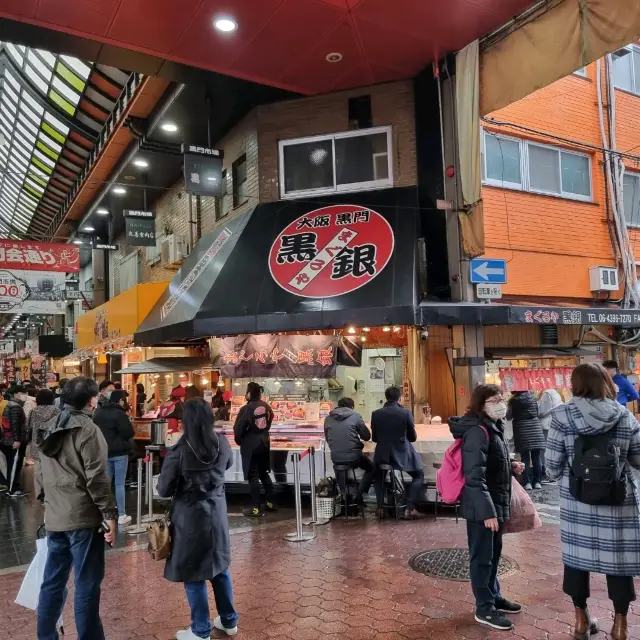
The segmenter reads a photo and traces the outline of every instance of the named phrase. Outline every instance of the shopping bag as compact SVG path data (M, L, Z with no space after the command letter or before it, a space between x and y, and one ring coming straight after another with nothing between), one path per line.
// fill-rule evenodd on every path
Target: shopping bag
M512 490L510 508L510 519L504 523L503 533L517 533L534 530L540 528L542 524L537 512L535 505L528 494L516 479L512 477Z
M9 493L12 493L14 483L16 474L17 465L19 456L17 452L13 457L13 462L10 475L9 482L9 490L8 488Z
M0 478L4 478L7 479L7 461L5 456L3 452L0 451Z
M36 554L29 566L15 600L16 604L32 610L37 610L39 600L40 590L44 577L45 567L48 555L46 538L38 538L36 541ZM57 625L63 627L62 614ZM66 598L66 589L65 591L65 600Z

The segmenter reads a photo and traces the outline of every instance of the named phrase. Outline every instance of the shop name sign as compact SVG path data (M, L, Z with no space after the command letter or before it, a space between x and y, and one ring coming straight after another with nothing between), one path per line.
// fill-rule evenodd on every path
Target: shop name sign
M269 265L271 275L279 286L294 295L310 298L327 298L346 294L366 285L379 275L391 258L394 248L394 236L392 228L384 217L372 209L349 205L332 205L309 212L290 223L277 237L270 250Z
M80 268L80 252L77 246L60 243L40 243L25 241L0 239L0 269L69 272L78 272Z
M123 210L123 214L126 219L127 217L134 218L146 218L151 219L155 218L155 212L150 211L132 210Z
M182 144L182 153L185 154L187 153L200 155L216 157L223 158L223 151L219 149L206 148L204 147L193 145L188 145Z
M97 250L107 250L114 251L119 249L118 245L112 244L103 244L97 243L93 245L93 248Z
M204 196L221 196L223 182L222 177L222 164L223 152L219 150L192 145L182 145L185 186L185 190L190 194Z
M602 308L588 308L538 307L512 306L511 310L512 322L530 324L586 325L591 324L626 326L640 326L640 310L621 310Z

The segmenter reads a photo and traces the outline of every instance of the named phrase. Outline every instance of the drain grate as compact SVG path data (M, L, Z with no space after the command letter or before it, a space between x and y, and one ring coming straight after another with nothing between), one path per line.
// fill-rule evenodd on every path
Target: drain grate
M452 548L443 548L424 551L416 554L409 559L409 567L419 573L432 577L441 578L454 581L470 581L469 570L469 554L466 549ZM498 570L500 576L505 576L515 573L519 568L515 561L503 555Z

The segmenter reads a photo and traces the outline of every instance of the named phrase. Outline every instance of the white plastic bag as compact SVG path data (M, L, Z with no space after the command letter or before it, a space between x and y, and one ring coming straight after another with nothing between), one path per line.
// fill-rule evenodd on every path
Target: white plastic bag
M0 477L3 477L8 479L7 468L7 461L5 456L4 453L0 452Z
M37 610L41 586L43 581L48 552L46 538L38 538L36 541L36 554L29 566L15 600L16 604L32 610ZM61 627L63 627L62 614L57 624Z

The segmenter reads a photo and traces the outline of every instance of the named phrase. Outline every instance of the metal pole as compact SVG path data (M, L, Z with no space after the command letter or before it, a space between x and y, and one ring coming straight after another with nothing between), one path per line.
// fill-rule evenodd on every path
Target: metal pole
M300 455L298 452L294 452L292 457L294 466L294 484L295 498L296 520L296 532L286 535L285 539L291 542L299 542L311 540L315 537L315 533L304 533L302 527L302 515L301 494L300 471Z
M145 533L146 529L143 525L142 520L142 495L143 491L142 487L143 483L143 471L142 466L143 462L142 458L138 458L137 463L137 484L138 482L137 493L136 526L128 529L126 533L133 534Z
M153 519L153 452L149 450L148 455L149 459L147 465L147 481L148 503L148 517L150 520Z
M311 446L309 455L310 477L310 491L311 499L312 519L312 523L317 523L318 519L317 513L316 494L316 485L315 462L315 448Z

